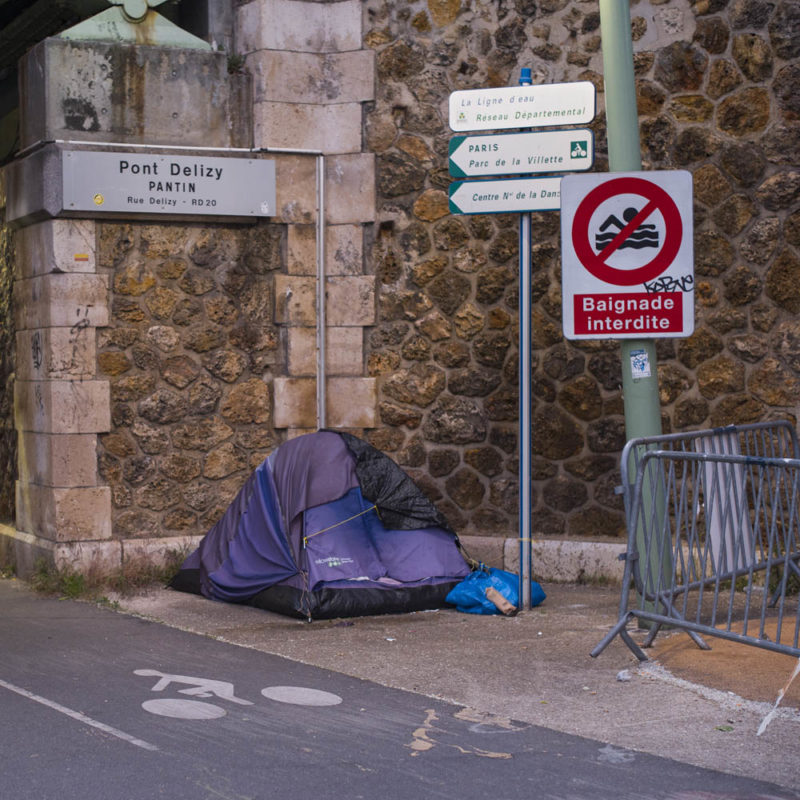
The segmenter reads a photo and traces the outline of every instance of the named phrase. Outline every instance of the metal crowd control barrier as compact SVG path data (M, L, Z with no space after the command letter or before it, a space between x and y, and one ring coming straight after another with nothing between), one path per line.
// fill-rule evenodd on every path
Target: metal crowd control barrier
M590 654L596 658L618 634L640 660L648 659L626 629L633 617L650 629L643 646L649 647L662 626L685 630L702 649L709 649L701 635L715 636L800 657L800 465L800 451L794 428L787 422L738 426L630 440L623 451L621 468L628 537L618 622ZM631 587L635 587L637 603L631 603Z

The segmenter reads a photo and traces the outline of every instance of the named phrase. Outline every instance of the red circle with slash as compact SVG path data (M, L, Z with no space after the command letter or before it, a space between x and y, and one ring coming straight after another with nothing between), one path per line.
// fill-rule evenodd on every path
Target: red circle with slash
M577 257L590 274L602 281L616 286L631 286L653 280L667 270L674 260L681 246L683 227L679 210L669 194L659 186L645 179L633 177L621 177L603 182L587 194L578 206L573 220L572 231L573 246ZM635 215L600 253L596 253L590 241L589 227L592 216L602 203L615 196L633 194L643 197L646 201L644 208ZM606 261L641 224L656 211L661 213L665 226L663 246L653 258L635 269L621 269L610 266Z

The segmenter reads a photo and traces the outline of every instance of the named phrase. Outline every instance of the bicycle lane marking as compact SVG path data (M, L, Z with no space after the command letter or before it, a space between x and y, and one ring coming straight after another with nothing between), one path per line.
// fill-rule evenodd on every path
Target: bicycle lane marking
M153 692L162 692L172 684L183 685L187 688L172 688L179 693L200 698L217 698L241 705L252 706L253 702L236 696L233 683L207 678L165 673L154 669L135 669L134 674L138 676L159 678L151 690ZM144 710L155 715L190 720L215 719L227 715L227 710L213 703L179 698L149 699L141 704ZM267 699L289 704L309 706L333 706L342 703L342 698L335 694L308 687L280 685L267 687L261 690L261 694Z
M159 751L157 746L129 734L92 718L80 712L74 710L8 682L0 679L0 686L25 698L32 700L67 716L81 723L102 731L136 746L149 751Z

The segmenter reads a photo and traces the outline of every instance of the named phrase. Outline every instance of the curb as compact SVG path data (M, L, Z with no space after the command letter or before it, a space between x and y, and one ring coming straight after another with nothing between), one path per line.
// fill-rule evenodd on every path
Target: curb
M606 542L554 539L534 539L532 543L533 577L541 582L578 583L588 582L621 584L625 563L618 557L626 551L625 541ZM469 555L482 562L516 573L519 568L519 540L515 538L503 538L483 536L461 536L460 539Z
M565 583L621 583L624 564L618 557L625 552L625 543L554 539L534 539L532 545L533 577L539 581ZM12 526L0 523L0 555L10 555L13 550L22 573L32 571L35 557L44 556L61 566L81 564L81 548L93 543L59 544L18 531ZM519 539L510 537L476 536L459 536L467 554L478 561L516 573L519 568ZM124 559L123 554L129 557L150 558L156 563L163 563L167 548L196 547L202 536L149 540L127 540L110 543L122 549L117 558L120 564ZM96 557L98 553L89 546L89 552Z

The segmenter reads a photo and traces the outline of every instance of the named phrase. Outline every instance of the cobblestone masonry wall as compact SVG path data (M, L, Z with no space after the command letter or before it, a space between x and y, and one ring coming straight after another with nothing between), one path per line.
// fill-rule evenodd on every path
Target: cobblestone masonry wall
M449 215L447 201L447 97L452 90L516 84L521 66L533 68L534 83L590 79L598 88L597 171L608 169L597 3L562 0L414 0L407 2L364 2L365 45L377 51L377 97L366 113L366 146L378 155L378 211L372 258L380 283L378 323L369 337L368 371L380 379L380 427L369 438L411 471L463 533L514 534L517 504L517 217L510 215L459 217ZM666 3L633 1L632 20L644 169L688 168L694 175L697 319L693 337L659 342L659 379L665 431L787 417L795 421L800 387L800 219L797 196L800 189L800 4L795 0L677 0ZM621 502L613 493L624 432L619 346L613 342L566 342L561 333L559 214L543 213L533 217L534 381L534 531L544 535L617 536L624 530Z
M120 224L98 224L98 272L109 273L113 300L110 326L98 330L98 375L110 381L113 432L99 437L99 471L112 490L113 533L119 538L172 536L204 533L223 512L248 475L276 444L272 421L271 379L279 365L278 331L273 323L274 271L280 270L286 227L265 223L256 226Z

